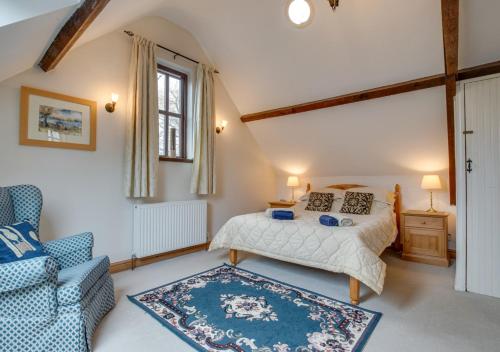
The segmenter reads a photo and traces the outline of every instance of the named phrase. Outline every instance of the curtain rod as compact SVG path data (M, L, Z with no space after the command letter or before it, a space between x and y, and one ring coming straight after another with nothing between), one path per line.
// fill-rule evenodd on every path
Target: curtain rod
M156 46L164 50L168 51L173 54L174 54L174 61L176 57L179 56L183 58L196 64L199 64L200 62L184 55L176 51L170 49L161 45L157 44L156 45ZM135 35L132 31L126 30L124 30L124 34L125 32L128 36L132 37ZM213 71L218 74L220 72L217 70Z

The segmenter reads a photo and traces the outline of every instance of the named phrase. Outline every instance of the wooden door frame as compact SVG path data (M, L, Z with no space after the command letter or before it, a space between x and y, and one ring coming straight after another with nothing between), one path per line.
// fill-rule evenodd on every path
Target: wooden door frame
M491 75L483 76L469 79L458 82L457 87L457 93L455 101L455 140L456 172L457 199L456 206L456 266L455 289L459 291L467 291L467 206L466 199L467 193L465 167L466 151L465 135L462 133L465 129L465 85L468 83L481 81L496 78L500 78L500 74L493 74Z

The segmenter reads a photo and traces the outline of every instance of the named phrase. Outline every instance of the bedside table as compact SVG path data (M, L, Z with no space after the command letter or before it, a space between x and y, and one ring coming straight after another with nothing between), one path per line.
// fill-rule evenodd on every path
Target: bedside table
M281 200L279 201L274 201L268 202L270 208L289 208L294 206L295 204L296 206L296 202L292 201L287 201Z
M448 213L442 212L438 212L434 213L422 211L409 210L401 213L401 229L403 241L403 252L402 257L403 259L417 262L443 266L449 266L448 253Z

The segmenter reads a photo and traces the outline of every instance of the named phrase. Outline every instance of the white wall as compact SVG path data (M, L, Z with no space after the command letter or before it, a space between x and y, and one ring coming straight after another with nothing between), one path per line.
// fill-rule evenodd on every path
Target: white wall
M123 196L123 173L124 161L126 96L128 80L128 70L131 42L120 30L90 42L70 52L54 72L44 73L35 67L0 84L1 127L0 132L0 164L2 168L0 175L0 186L27 183L34 184L41 188L44 196L44 205L41 226L42 240L49 240L84 231L93 231L95 236L95 254L109 254L112 261L128 259L132 253L131 243L132 203ZM223 134L217 136L217 147L218 195L208 198L211 235L230 217L237 214L264 208L267 200L275 195L275 183L273 169L260 150L244 124L239 123L239 114L218 78L216 88L216 109L218 118L228 120L229 124ZM25 85L98 101L97 152L90 152L22 146L18 145L19 107L19 87ZM176 49L187 55L206 61L206 57L197 42L188 32L162 19L149 17L126 27L168 47ZM196 198L188 193L192 164L160 162L160 194L156 200L182 200ZM114 114L105 113L104 106L109 100L111 92L117 92L121 97ZM193 68L178 59L177 64L186 65L187 70ZM162 53L163 59L172 59L167 55Z
M396 182L402 185L403 207L407 209L427 209L429 204L429 194L419 188L422 175L440 173L445 189L435 193L437 209L451 212L450 221L450 233L455 234L455 207L449 206L448 183L448 158L444 87L440 87L300 114L248 123L249 127L257 141L277 170L277 186L279 198L290 198L290 190L286 188L286 176L290 174L301 175L303 188L307 182L311 182L314 189L334 183L358 182L362 184L392 188Z

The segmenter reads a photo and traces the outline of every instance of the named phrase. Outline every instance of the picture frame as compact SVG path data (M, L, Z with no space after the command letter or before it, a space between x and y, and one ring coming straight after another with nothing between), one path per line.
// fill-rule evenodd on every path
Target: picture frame
M95 101L88 100L25 86L21 86L20 99L20 123L19 136L21 145L94 151L96 150L96 117L97 105Z

